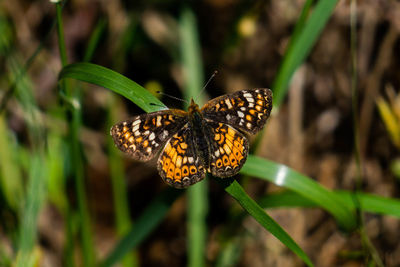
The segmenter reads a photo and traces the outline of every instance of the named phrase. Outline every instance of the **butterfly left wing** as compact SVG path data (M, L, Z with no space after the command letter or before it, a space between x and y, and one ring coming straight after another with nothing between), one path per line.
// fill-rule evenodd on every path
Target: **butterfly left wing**
M206 170L204 166L204 162L200 159L199 155L196 151L196 146L191 131L187 123L183 128L176 133L166 144L163 150L160 154L157 164L158 170L160 175L166 183L176 188L185 188L204 179Z
M204 118L216 122L222 122L248 133L254 134L263 128L270 114L272 107L272 90L265 88L252 89L244 90L214 98L204 105L201 111Z
M146 161L154 157L161 148L163 144L182 128L187 121L187 113L181 110L175 109L169 109L156 112L143 114L136 116L131 119L114 125L110 131L115 143L120 150L128 154L133 158L137 160Z

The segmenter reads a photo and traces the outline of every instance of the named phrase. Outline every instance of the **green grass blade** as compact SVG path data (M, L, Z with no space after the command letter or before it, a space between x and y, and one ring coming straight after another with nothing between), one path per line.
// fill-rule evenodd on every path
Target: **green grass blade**
M337 194L340 197L355 209L356 207L354 199L356 197L358 197L358 200L362 208L362 210L368 212L394 216L400 218L400 199L387 198L380 196L371 194L363 193L354 193L343 191L338 191Z
M205 253L207 229L205 220L208 210L207 187L207 180L204 180L187 189L188 204L187 211L187 239L188 261L187 266L205 266ZM198 95L203 85L203 76L201 55L196 20L193 12L187 7L182 10L180 21L180 45L185 81L185 86L184 95L187 100Z
M356 209L356 206L353 199L357 196L359 202L365 212L374 213L385 215L388 215L400 218L400 199L388 198L376 195L365 193L356 193L345 191L332 191L337 197L341 198L342 202L352 210ZM300 207L311 208L320 207L318 204L307 198L293 191L286 190L282 192L270 194L259 199L258 204L264 208Z
M75 90L64 81L60 82L60 97L73 103L75 102L79 105L71 105L66 111L65 117L70 119L67 120L69 125L68 139L70 146L70 154L68 159L71 163L72 168L69 170L70 174L74 178L77 197L79 218L80 220L80 229L82 252L82 257L84 266L90 267L95 265L96 258L91 226L89 211L87 201L85 186L85 168L83 160L82 149L79 139L80 131L82 124L82 119L80 106L80 100L81 90ZM64 31L62 17L62 6L60 2L56 3L57 24L58 44L62 66L65 67L67 63L67 55L64 35Z
M269 215L252 199L248 196L244 190L237 181L231 179L219 180L219 182L224 185L225 191L229 193L232 197L236 199L243 208L258 222L268 231L290 249L297 255L309 266L313 266L312 262L304 252L297 244Z
M46 186L45 182L46 178L46 166L43 157L39 154L31 154L31 164L29 174L29 179L27 187L27 194L21 220L20 232L18 244L19 249L15 266L20 267L25 267L34 266L36 257L33 249L37 238L37 223L39 212L43 204L46 197Z
M124 162L112 139L113 138L107 138L107 147L109 155L110 176L112 185L115 216L115 224L118 237L122 237L128 233L132 226L129 211L128 194L126 186L125 175ZM120 112L120 100L110 93L107 107L108 111L107 121L108 129L119 119L117 117ZM133 253L128 253L123 260L123 266L130 267L139 266L137 257L135 257Z
M131 101L147 112L157 111L161 109L161 107L165 107L163 103L155 97L144 88L126 77L112 70L95 64L87 63L76 63L65 66L59 74L59 80L66 78L71 78L90 83L98 85L113 91L123 96Z
M101 40L102 35L103 35L107 25L106 21L104 19L100 19L90 37L85 53L83 60L84 62L88 62L92 59L96 49L98 46Z
M266 208L279 208L286 207L284 208L292 207L296 207L309 208L320 207L316 203L309 199L302 196L295 192L289 190L285 190L277 193L272 193L267 195L260 198L257 202L261 207Z
M275 163L262 158L257 157L253 155L249 155L248 159L241 171L243 174L250 175L275 183L276 185L285 187L296 192L304 197L309 199L316 203L334 216L340 225L342 227L347 230L353 230L356 226L356 219L350 208L343 203L342 199L338 197L332 192L311 179L291 169L284 165Z
M20 167L17 160L17 156L15 146L17 145L11 139L11 134L3 114L0 114L0 180L0 190L2 190L4 196L7 203L14 211L18 211L20 207L20 201L23 196L23 182Z
M294 41L291 41L283 60L280 69L272 87L274 92L274 107L279 107L287 93L288 87L292 76L295 71L305 59L308 55L311 49L315 43L326 23L330 17L338 1L336 0L326 0L317 2L308 20L304 24L306 13L302 14L301 19L299 23L304 26L302 30L296 30L296 35L293 35ZM307 2L303 11L307 11L306 8L310 8L311 3Z
M107 267L112 266L115 264L134 248L140 244L147 236L153 232L153 231L162 220L168 211L173 202L185 191L181 190L177 190L172 188L169 188L161 194L144 210L139 218L135 222L135 224L131 231L123 238L119 242L112 251L103 262L101 265L103 267Z

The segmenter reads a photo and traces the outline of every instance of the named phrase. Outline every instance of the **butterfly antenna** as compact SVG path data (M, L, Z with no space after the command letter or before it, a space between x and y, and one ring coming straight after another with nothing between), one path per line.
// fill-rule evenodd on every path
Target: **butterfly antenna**
M189 104L187 100L176 97L165 93L160 91L157 91L156 93L170 98L183 102L187 104Z
M216 75L217 73L218 75L218 71L216 70L215 70L208 80L199 93L196 97L196 98L200 96L203 92L207 86Z

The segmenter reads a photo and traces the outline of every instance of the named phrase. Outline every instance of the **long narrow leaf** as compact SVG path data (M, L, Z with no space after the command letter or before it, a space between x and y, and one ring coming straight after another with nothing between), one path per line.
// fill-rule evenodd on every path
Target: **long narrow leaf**
M392 216L400 218L400 199L388 198L376 195L365 193L354 193L346 191L334 191L332 192L344 202L349 208L353 210L355 209L354 198L357 196L359 202L365 212L375 213ZM259 205L265 208L299 207L312 208L320 207L318 204L307 198L295 192L286 189L285 191L268 195L263 197L258 201Z
M232 197L236 199L243 208L256 220L267 230L290 249L297 255L309 266L313 266L312 262L304 252L290 236L261 208L254 200L249 197L241 186L234 180L221 180L220 183L224 185L225 191L229 193Z
M344 204L341 198L311 179L291 169L284 165L275 163L262 158L257 157L253 155L249 155L248 159L241 172L247 175L251 175L274 183L279 186L283 186L296 192L304 197L309 199L332 214L343 228L350 231L356 227L356 219L350 208Z
M164 104L155 97L144 88L126 77L112 70L95 64L87 63L76 63L65 66L59 74L59 80L66 78L72 78L107 88L123 96L131 101L147 112L158 111L160 107L164 107Z
M165 216L173 202L185 191L181 190L177 190L172 188L168 188L167 190L160 195L143 211L141 216L135 221L135 224L131 231L123 238L119 242L111 253L107 257L100 266L107 267L112 266L116 263L121 259L134 248L137 246L152 232Z
M272 87L274 91L274 106L279 107L287 92L287 87L290 82L292 76L295 71L305 59L308 55L311 49L317 40L326 23L330 17L338 1L336 0L324 0L322 1L318 1L312 13L299 34L294 36L296 38L295 42L290 42L294 45L290 45L281 65L280 69ZM310 0L304 8L310 8ZM304 23L303 21L299 21L299 23Z

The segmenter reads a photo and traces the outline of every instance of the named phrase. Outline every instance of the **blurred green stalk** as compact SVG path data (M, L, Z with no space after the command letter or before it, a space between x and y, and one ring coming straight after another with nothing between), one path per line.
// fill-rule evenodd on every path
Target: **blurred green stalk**
M108 135L107 144L109 156L110 172L114 201L115 219L118 237L120 238L126 235L131 230L132 224L129 213L129 208L125 178L125 173L123 164L123 160L117 150L111 137ZM107 125L110 126L118 120L119 108L121 105L117 101L114 96L110 94L107 108L108 108L108 121ZM137 254L136 251L134 254L130 253L126 254L123 259L123 266L128 267L139 266Z
M67 111L66 118L72 118L68 120L69 126L69 135L68 137L71 151L70 156L72 175L75 180L79 214L81 235L83 265L89 267L95 265L95 254L92 236L89 213L86 200L84 167L82 153L82 148L79 139L79 131L81 127L80 90L72 90L65 81L61 81L60 86L61 88L60 92L65 101L64 104L67 104ZM62 3L56 3L58 40L60 56L63 67L67 65L67 55L66 51L62 18ZM71 251L66 254L70 255ZM71 221L71 217L67 219ZM73 240L69 240L70 243ZM69 247L71 244L67 244Z
M182 11L180 19L180 45L183 69L185 80L185 86L184 95L187 100L197 97L204 84L203 66L201 58L201 53L196 20L192 11L185 7ZM187 219L188 251L188 262L187 266L195 267L200 266L205 266L205 262L206 256L205 252L207 229L205 221L208 209L207 188L207 179L187 188L188 205L187 210L188 221ZM200 105L204 101L198 101Z

